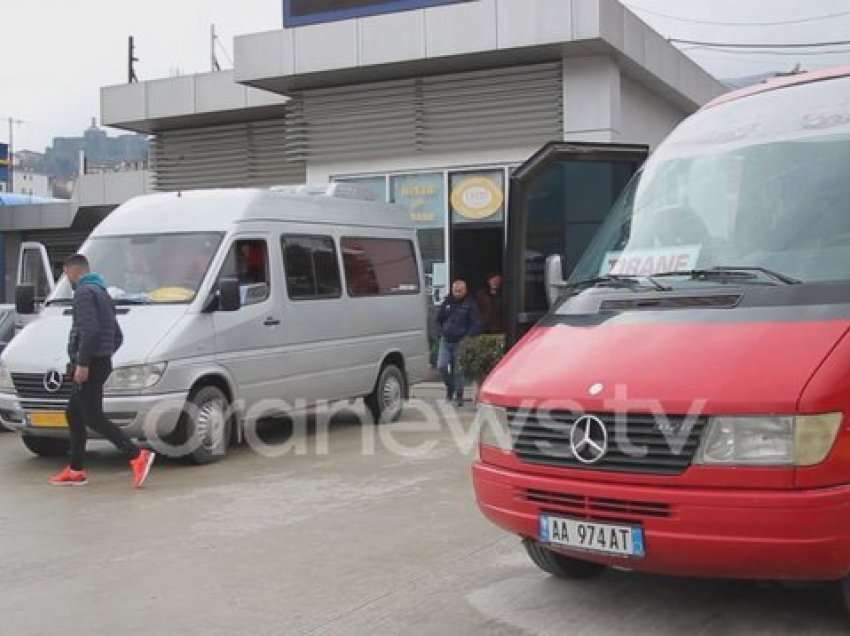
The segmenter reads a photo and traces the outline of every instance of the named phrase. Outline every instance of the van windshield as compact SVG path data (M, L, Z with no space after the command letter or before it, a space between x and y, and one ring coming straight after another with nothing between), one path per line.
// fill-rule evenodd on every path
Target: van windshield
M188 303L194 299L221 241L221 235L217 233L180 233L106 237L96 237L89 240L81 250L89 260L93 271L101 275L105 280L110 294L116 302L129 304ZM67 278L63 276L47 303L70 302L73 293Z
M694 276L668 276L671 272L736 268L746 271L768 270L802 282L850 280L850 90L850 78L841 78L771 91L708 109L686 120L655 153L622 194L570 277L572 283L605 276L648 276L665 273L664 285L694 280ZM754 274L727 278L736 282L771 280ZM717 282L723 278L711 276L695 280Z

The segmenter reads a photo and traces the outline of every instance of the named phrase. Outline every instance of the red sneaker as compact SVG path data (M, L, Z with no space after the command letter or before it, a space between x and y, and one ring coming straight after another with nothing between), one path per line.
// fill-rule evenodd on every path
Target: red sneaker
M78 471L72 470L69 465L59 473L48 480L50 485L63 487L70 486L83 486L88 483L86 471Z
M142 449L138 457L130 462L134 478L134 488L141 488L147 478L156 456L152 451L146 449Z

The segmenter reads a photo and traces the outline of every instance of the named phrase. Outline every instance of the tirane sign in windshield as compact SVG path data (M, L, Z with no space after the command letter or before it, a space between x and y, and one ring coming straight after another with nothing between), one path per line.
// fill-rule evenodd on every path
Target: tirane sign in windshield
M289 27L335 21L358 17L418 9L442 5L473 1L474 0L283 0L284 26Z

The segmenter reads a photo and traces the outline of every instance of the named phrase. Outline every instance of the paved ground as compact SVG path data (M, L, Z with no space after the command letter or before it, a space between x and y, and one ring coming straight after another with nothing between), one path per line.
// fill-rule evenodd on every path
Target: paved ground
M360 455L362 429L343 418L331 428L329 456L289 456L269 460L242 448L220 465L197 468L166 461L158 464L145 491L131 492L123 461L108 448L97 444L90 462L93 479L87 488L63 490L46 487L45 478L59 463L32 458L12 434L0 434L0 633L19 636L61 634L70 636L268 634L504 634L647 634L696 636L738 634L846 634L849 626L832 591L815 585L793 588L745 583L685 581L613 572L591 583L564 583L541 574L527 561L517 541L490 526L476 511L468 474L470 458L456 451L445 431L436 435L412 432L416 419L388 427L398 441L410 445L435 438L439 444L420 457L401 458L380 447L374 457ZM309 447L315 439L302 434Z

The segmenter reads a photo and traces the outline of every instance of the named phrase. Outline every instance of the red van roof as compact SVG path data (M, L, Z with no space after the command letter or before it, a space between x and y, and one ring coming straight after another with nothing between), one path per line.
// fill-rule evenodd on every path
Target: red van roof
M712 108L718 105L753 95L782 88L841 77L850 76L850 65L832 68L786 76L776 77L755 85L727 93L716 98L706 105L704 109Z

